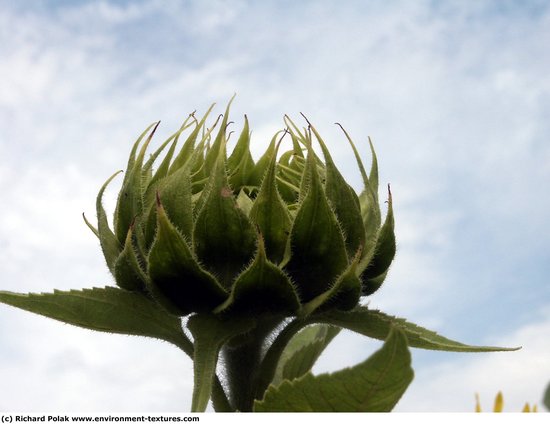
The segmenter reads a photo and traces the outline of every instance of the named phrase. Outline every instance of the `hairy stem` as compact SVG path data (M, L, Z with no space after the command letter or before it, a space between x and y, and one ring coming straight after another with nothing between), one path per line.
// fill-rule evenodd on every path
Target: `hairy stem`
M227 382L229 389L229 401L234 411L247 412L252 411L255 397L255 386L258 376L262 353L267 337L280 323L281 319L270 319L259 324L249 335L244 338L240 336L233 341L224 346L223 351L224 366L227 377Z
M266 353L259 367L259 374L256 380L255 389L255 399L261 400L267 388L273 379L276 371L279 360L290 339L301 329L311 322L305 319L296 318L287 325L277 336Z
M216 412L230 412L235 410L232 409L224 389L217 375L215 375L213 385L211 398ZM194 348L193 344L189 338L182 332L181 338L177 341L173 341L174 344L185 353L193 360L194 354Z
M233 410L225 392L221 383L217 375L215 375L214 380L211 397L214 409L217 412L231 412L235 410Z

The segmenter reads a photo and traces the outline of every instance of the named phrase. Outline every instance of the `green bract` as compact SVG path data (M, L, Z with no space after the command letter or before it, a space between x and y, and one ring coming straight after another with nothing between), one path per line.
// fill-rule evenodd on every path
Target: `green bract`
M93 229L100 241L106 261L119 287L146 294L175 315L210 312L221 315L249 314L271 316L305 315L329 309L350 310L358 304L360 296L372 294L383 282L395 254L395 243L391 194L385 223L381 225L378 191L377 164L374 149L371 171L368 177L358 154L357 159L364 183L363 191L358 196L338 170L325 144L313 125L301 130L286 116L287 130L274 136L263 155L255 163L250 152L250 132L247 118L231 154L227 148L228 108L222 119L209 128L206 123L208 112L200 121L191 115L179 130L146 159L147 149L158 124L149 126L139 138L132 149L115 210L113 231L109 226L102 204L102 195L112 176L100 190L97 201L98 227ZM280 145L286 135L292 149L280 153ZM314 143L321 149L322 159L314 152ZM178 149L178 143L186 131L188 136Z

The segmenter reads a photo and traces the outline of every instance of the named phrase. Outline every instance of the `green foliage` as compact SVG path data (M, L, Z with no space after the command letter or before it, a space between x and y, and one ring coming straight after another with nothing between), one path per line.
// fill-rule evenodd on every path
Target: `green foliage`
M358 307L352 311L347 312L337 311L330 311L309 320L316 321L348 329L369 337L380 340L384 339L392 328L400 329L407 337L408 343L411 346L423 349L459 352L478 352L511 351L517 350L520 348L506 348L486 346L474 346L461 343L444 337L434 332L397 317L393 317L376 310L371 310L366 307Z
M247 116L234 150L227 154L229 105L224 114L208 127L206 121L212 107L199 119L191 113L179 128L147 158L147 151L159 123L150 124L133 145L119 193L111 227L101 200L107 187L120 172L110 177L100 189L96 201L97 227L83 219L99 241L106 262L119 288L110 287L44 294L19 294L0 291L0 302L64 322L94 330L164 339L180 347L194 362L194 386L192 411L204 411L211 399L216 411L391 411L413 378L408 345L425 349L464 352L480 352L512 349L465 345L401 319L361 306L360 296L373 295L383 283L394 259L396 247L393 199L388 187L387 213L383 225L378 193L378 160L369 139L372 163L368 175L355 145L345 131L364 183L359 195L344 179L319 133L307 120L307 128L301 130L285 115L286 131L277 132L256 163L250 153L251 133ZM385 342L381 350L357 366L331 374L311 375L312 367L335 336L344 328ZM291 149L278 153L285 136L290 137ZM178 141L187 129L189 133L177 152ZM315 153L313 135L322 152L322 158ZM225 387L215 373L223 370ZM184 330L191 331L192 342Z
M334 373L315 376L308 372L304 375L291 381L285 380L278 387L270 386L263 400L255 403L254 411L263 412L386 412L391 410L399 400L411 382L414 375L411 365L411 357L407 347L407 342L404 334L397 330L391 332L382 348L365 361L355 366Z
M178 315L185 315L193 311L197 312L210 310L223 300L226 292L220 285L212 274L203 269L198 262L184 238L168 219L160 202L157 209L158 227L157 235L150 251L148 262L149 266L148 274L153 283L149 285L150 292L164 307Z
M286 347L279 360L276 373L272 381L272 385L277 385L283 380L292 380L302 376L310 371L319 357L336 335L340 332L340 328L319 324L307 327L303 329L295 335Z
M237 277L230 296L225 303L216 308L216 312L233 312L246 313L250 315L260 315L281 313L294 314L299 310L300 304L294 288L288 276L276 265L267 259L264 244L260 236L256 257L250 266Z
M307 302L327 290L340 273L347 267L348 261L345 249L345 240L336 216L330 206L322 186L312 151L310 149L306 162L306 166L302 180L305 194L300 204L293 223L290 238L290 243L292 255L286 267L298 286L302 302Z
M7 292L0 292L0 302L34 313L87 329L106 332L151 337L165 340L179 347L187 347L191 344L183 332L180 319L163 311L150 299L141 294L111 287L79 290L63 291L56 290L52 293L32 294L22 294Z

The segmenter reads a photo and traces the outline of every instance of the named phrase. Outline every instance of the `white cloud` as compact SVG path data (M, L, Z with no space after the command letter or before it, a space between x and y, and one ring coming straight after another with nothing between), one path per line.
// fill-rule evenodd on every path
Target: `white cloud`
M536 404L542 409L542 396L550 380L550 307L549 305L538 314L538 321L525 325L511 333L501 336L495 336L493 344L508 347L520 344L523 348L516 352L504 352L484 354L453 354L447 357L446 362L437 362L436 356L431 357L431 362L417 370L415 379L398 406L398 411L410 412L437 411L473 411L475 402L474 398L475 392L479 393L484 411L492 411L493 400L499 390L503 392L506 412L520 412L525 403ZM415 356L419 351L413 351L413 366Z
M186 354L170 344L150 339L103 334L80 329L26 313L9 309L1 313L4 325L0 328L2 339L2 349L0 371L2 378L0 411L45 412L66 412L101 411L105 412L158 411L176 411L187 410L190 406L193 380L192 365ZM18 324L9 328L7 324Z
M132 140L153 120L162 119L158 140L170 133L193 108L203 112L213 100L222 105L237 90L234 118L248 112L255 140L264 144L282 124L282 113L306 112L324 135L346 177L359 187L359 177L349 149L333 121L341 121L365 154L367 133L374 137L381 167L381 182L391 182L394 194L399 247L398 256L387 283L370 303L393 314L411 317L423 325L463 330L465 337L486 335L470 329L506 309L534 320L526 300L538 306L549 298L543 279L549 274L542 255L548 250L548 201L543 197L550 174L547 121L550 87L546 49L550 36L547 9L534 18L481 16L475 5L454 4L452 13L434 12L427 3L379 5L309 3L282 11L273 4L155 1L124 5L103 1L21 13L3 6L0 10L0 35L10 42L3 46L0 68L3 84L0 94L0 192L7 201L0 213L0 237L5 289L22 291L85 287L110 283L96 240L81 221L82 210L93 220L95 195L103 180L124 165ZM42 364L40 351L19 342L12 349L21 361L14 361L3 349L0 359L17 363L3 369L10 384L32 366L32 373L12 392L0 385L0 397L9 397L11 408L38 409L44 394L54 395L59 408L119 409L112 392L107 398L106 387L121 393L130 380L139 394L120 409L141 408L147 392L162 395L150 409L185 408L190 390L185 374L162 390L164 381L172 378L156 371L155 357L171 357L174 349L136 349L148 344L110 336L104 338L51 323L51 331L45 332L39 320L29 320L2 307L0 328L16 322L21 338L40 342L41 347L56 344ZM139 374L126 362L135 350L151 350L151 359ZM113 346L121 358L97 355L106 364L100 368L86 355L103 346ZM355 351L332 351L323 365L351 362ZM507 314L502 328L517 328L520 315ZM473 296L483 299L481 312L465 309ZM25 391L33 379L53 386ZM452 408L450 399L419 407ZM147 374L158 378L154 385L139 385ZM89 399L77 403L85 380ZM500 354L481 359L512 359L517 354ZM60 364L73 365L72 370L47 372ZM105 201L112 213L115 185ZM521 356L537 359L537 353L525 350ZM184 361L171 361L183 369L190 368ZM471 245L459 246L466 236L471 237ZM343 347L356 344L342 337ZM515 281L522 281L524 292L520 293ZM433 374L429 380L442 385Z

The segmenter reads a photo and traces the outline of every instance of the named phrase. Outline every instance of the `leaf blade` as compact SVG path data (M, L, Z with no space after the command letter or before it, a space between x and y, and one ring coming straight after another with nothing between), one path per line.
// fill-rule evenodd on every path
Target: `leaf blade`
M477 346L469 345L443 337L435 332L419 326L404 319L391 316L376 310L371 310L363 306L361 306L351 311L329 311L314 318L310 321L329 324L345 328L375 339L383 340L392 327L399 329L407 336L409 346L424 349L458 352L479 352L510 351L520 349L518 348L506 348L487 346Z
M326 169L326 174L325 191L345 235L346 248L350 259L354 256L358 249L362 248L365 243L365 229L362 218L358 196L350 185L345 180L336 166L328 149L320 135L315 128L310 123L310 127L321 147L325 159Z
M182 331L180 319L167 313L151 300L140 294L113 287L63 291L54 290L54 293L28 294L5 292L0 292L0 302L34 313L83 328L99 331L158 338L174 344L179 347L185 347L189 349L191 344Z
M257 225L265 241L267 256L273 263L278 264L281 262L284 256L291 227L291 218L287 206L282 199L278 191L276 180L276 159L277 151L279 144L275 148L264 176L257 196L250 211L249 217L252 222Z
M157 235L149 253L148 262L148 275L150 279L147 283L150 291L157 300L173 313L180 315L185 315L194 312L209 311L225 300L227 296L226 292L220 285L214 276L207 271L203 269L193 254L186 240L170 221L159 199L157 199Z
M398 330L391 330L382 348L365 361L353 367L330 374L323 374L315 377L310 373L292 381L284 381L278 388L270 386L263 401L256 401L254 411L317 412L386 412L391 410L399 400L413 379L414 375L411 365L411 357L407 345L407 340L404 334Z
M121 243L115 235L115 233L110 229L106 213L102 201L104 192L109 184L121 171L117 171L101 187L96 199L96 211L98 222L97 232L101 247L108 267L112 274L114 271L114 267L116 260L123 248Z
M274 379L277 380L280 376L280 381L285 379L290 380L301 377L312 369L315 363L322 353L341 329L337 327L323 325L315 325L308 327L300 332L299 335L306 333L312 329L317 332L315 338L300 346L294 345L294 339L290 342L282 356L280 364L282 364L280 373L277 371ZM287 352L290 352L290 356L287 356Z
M249 262L253 257L256 247L256 236L252 223L236 203L233 192L228 183L226 170L225 145L221 145L220 153L209 180L208 192L195 220L193 232L193 246L198 258L210 272L216 275L225 289L230 289L233 281L239 273Z
M292 225L290 239L291 255L286 267L297 286L302 303L308 302L328 289L337 277L344 271L348 264L344 238L338 221L327 200L315 162L314 155L310 144L308 148L307 164L303 179L302 187L306 193L301 202Z
M263 240L260 235L258 239L258 251L253 261L248 268L241 273L235 280L229 296L225 302L214 310L215 313L224 312L237 312L241 315L245 313L249 315L280 314L295 314L300 308L299 298L288 276L277 266L267 259Z
M358 267L361 274L362 290L363 295L371 295L380 288L387 274L396 253L396 240L394 231L395 225L394 221L392 197L391 191L388 184L388 208L386 218L383 225L378 232L376 243L372 256L368 256L362 259L362 263Z

